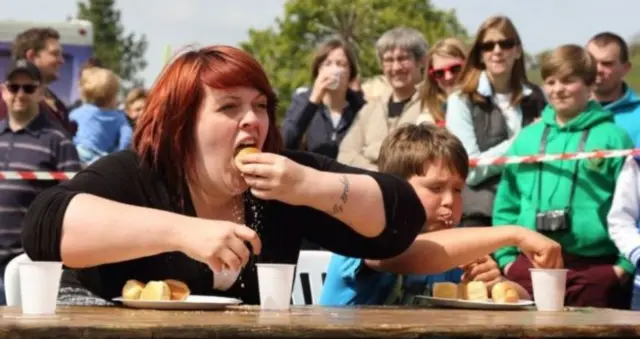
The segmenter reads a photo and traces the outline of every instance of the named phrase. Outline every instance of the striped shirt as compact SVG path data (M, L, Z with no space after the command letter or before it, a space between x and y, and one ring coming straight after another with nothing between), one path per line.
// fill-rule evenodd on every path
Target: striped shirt
M79 171L81 167L76 149L72 142L60 128L49 121L45 114L40 113L23 129L16 131L10 130L7 118L0 120L0 163L2 171ZM41 191L57 184L57 181L49 180L0 180L0 262L22 251L20 237L22 220L30 204Z

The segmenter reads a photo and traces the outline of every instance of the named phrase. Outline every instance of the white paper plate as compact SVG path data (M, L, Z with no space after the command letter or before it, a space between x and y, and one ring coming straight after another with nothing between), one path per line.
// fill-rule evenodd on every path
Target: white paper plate
M230 298L214 296L205 296L191 295L182 301L153 301L131 300L127 300L120 298L113 299L113 301L119 302L128 307L142 309L178 310L211 310L222 309L228 306L242 304L241 300Z
M492 310L518 310L527 308L534 305L534 302L530 300L521 300L516 303L497 303L491 300L485 301L476 301L462 300L439 298L424 296L416 296L416 297L426 301L431 305L434 306L449 308L475 309Z

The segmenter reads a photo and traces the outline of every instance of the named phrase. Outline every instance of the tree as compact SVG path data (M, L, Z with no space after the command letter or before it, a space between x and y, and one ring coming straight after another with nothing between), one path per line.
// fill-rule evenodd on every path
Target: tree
M138 37L133 33L126 34L121 21L121 13L115 6L115 0L86 0L77 2L78 8L77 18L90 21L93 25L94 55L102 61L106 67L118 74L123 81L123 88L143 85L143 81L138 75L147 65L144 56L148 45L145 35Z
M408 0L400 1L378 0L288 0L285 4L285 12L283 18L278 18L273 26L263 30L249 30L249 40L240 44L242 48L255 56L263 65L279 95L281 103L278 113L282 114L287 107L296 88L311 84L311 73L310 66L313 53L319 42L333 35L337 35L350 44L357 55L361 77L366 78L381 73L375 50L375 42L385 31L398 26L412 27L421 31L431 44L444 37L455 36L466 40L468 36L463 26L459 23L453 10L447 11L436 9L429 0Z

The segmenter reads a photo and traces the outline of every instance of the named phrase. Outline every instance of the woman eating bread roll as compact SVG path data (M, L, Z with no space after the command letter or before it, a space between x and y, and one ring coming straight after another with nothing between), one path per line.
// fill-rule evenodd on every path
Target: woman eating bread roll
M238 298L249 304L259 304L256 262L296 263L303 237L330 251L348 256L382 259L400 254L411 244L425 222L425 212L412 187L397 177L348 167L318 155L283 150L275 121L276 96L260 64L248 54L234 47L213 46L184 52L165 68L148 95L145 111L137 121L132 150L106 155L71 179L39 195L30 207L23 224L23 246L30 259L41 261L63 261L66 268L61 284L60 299L69 304L108 304L112 298L120 297L127 281L136 280L142 283L172 279L185 283L194 295L218 295Z

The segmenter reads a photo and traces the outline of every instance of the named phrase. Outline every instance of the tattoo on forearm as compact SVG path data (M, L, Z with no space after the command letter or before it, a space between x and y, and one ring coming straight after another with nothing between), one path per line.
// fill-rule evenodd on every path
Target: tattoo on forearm
M343 191L339 198L338 202L336 202L333 206L331 211L333 215L343 212L345 206L348 200L350 188L350 183L348 179L347 175L343 175L340 179L341 184L342 183L343 187Z

